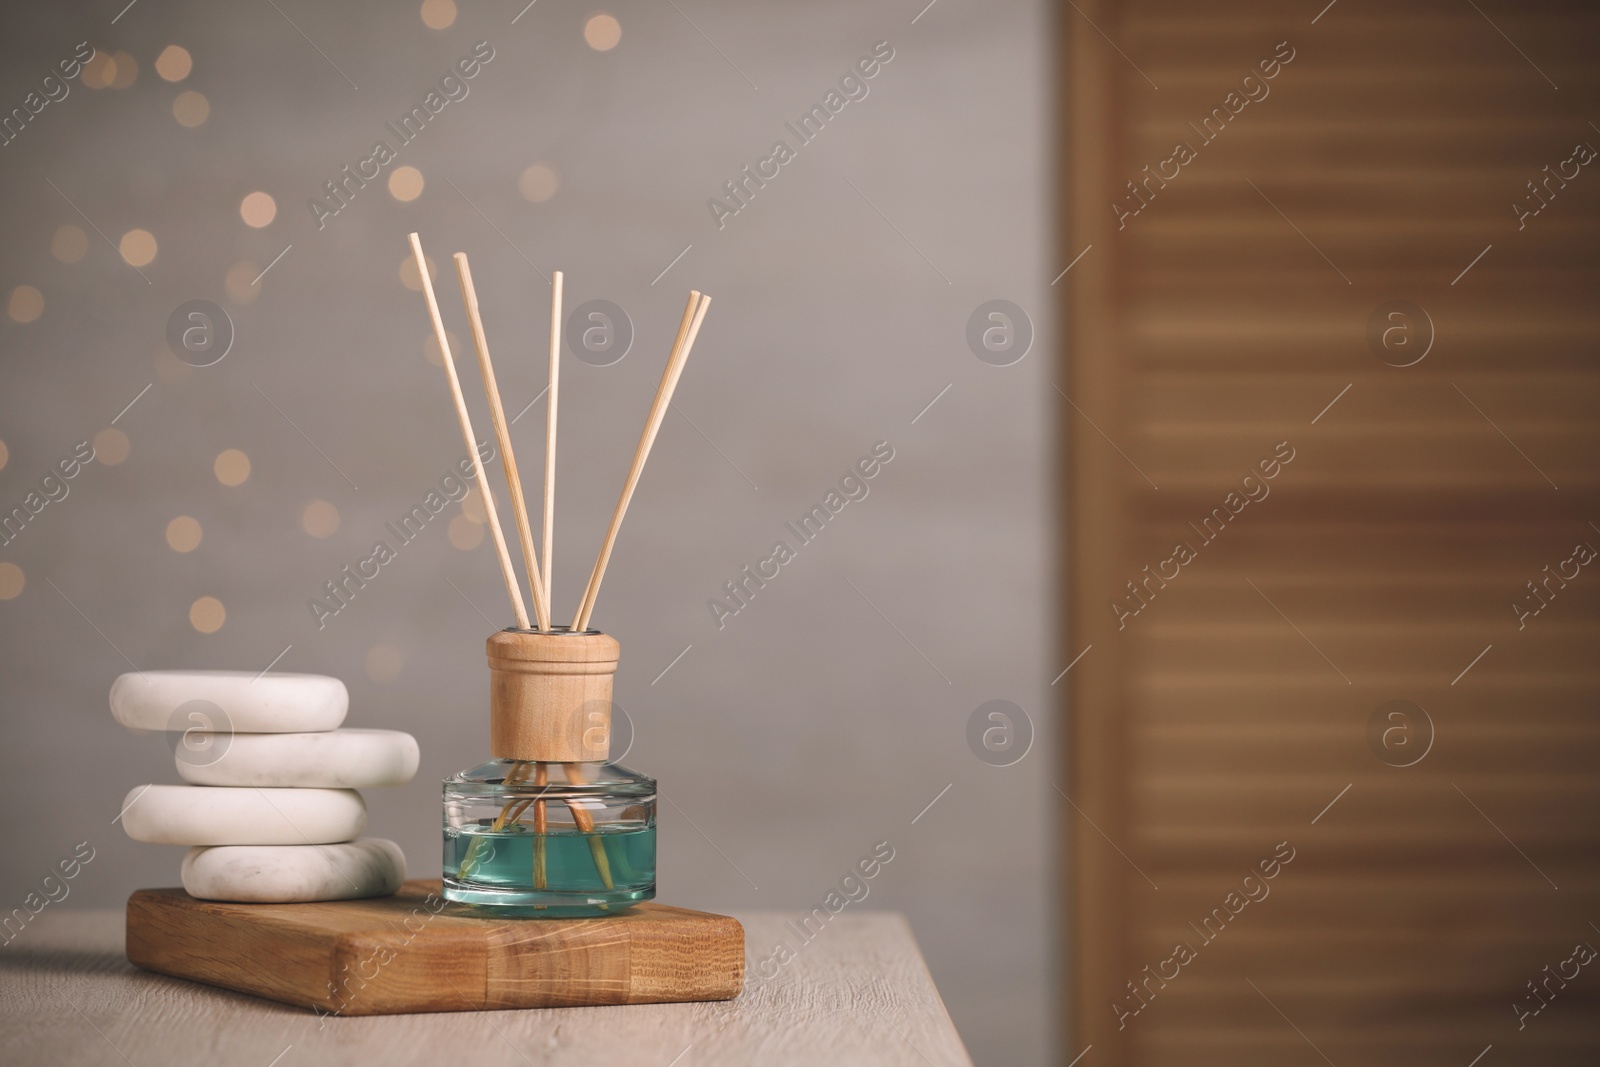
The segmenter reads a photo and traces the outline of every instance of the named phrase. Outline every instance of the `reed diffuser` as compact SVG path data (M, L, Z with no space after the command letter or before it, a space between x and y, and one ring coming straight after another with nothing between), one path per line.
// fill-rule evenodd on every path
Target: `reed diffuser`
M488 484L420 239L412 232L410 242L458 419L484 498L484 509L516 624L488 637L491 760L444 780L444 897L501 915L557 918L609 914L655 896L656 780L609 761L610 712L620 645L614 638L590 627L591 614L629 504L711 299L692 290L624 485L571 625L552 624L551 603L562 274L553 271L541 555L537 550L466 254L453 256L508 483L508 491L534 607L531 620Z

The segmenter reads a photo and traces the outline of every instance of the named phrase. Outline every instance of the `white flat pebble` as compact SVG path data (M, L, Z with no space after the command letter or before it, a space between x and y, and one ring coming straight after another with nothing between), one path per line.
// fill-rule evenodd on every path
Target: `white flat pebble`
M419 764L419 748L412 735L394 730L342 729L327 732L266 734L188 734L176 749L176 767L183 780L197 785L224 786L363 788L404 784L413 778Z
M121 674L110 689L110 708L117 721L129 729L155 731L195 729L220 732L277 733L335 730L344 720L349 705L348 690L339 679L322 675L218 671L156 671Z
M149 843L189 845L299 845L349 842L358 837L368 821L365 805L359 793L346 789L267 789L214 787L183 785L136 786L123 801L122 825L132 839Z
M399 846L390 840L370 838L347 843L316 846L285 845L198 847L190 849L182 862L182 884L189 894L200 899L241 902L305 902L356 899L389 895L397 891L405 877L405 858Z

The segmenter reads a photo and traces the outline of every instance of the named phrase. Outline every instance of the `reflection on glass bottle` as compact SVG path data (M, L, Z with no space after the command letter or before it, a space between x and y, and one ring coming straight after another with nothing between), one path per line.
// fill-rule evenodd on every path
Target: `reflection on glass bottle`
M444 896L454 901L492 907L501 914L559 917L605 915L655 896L655 781L617 764L592 762L554 763L497 759L448 778L444 784Z

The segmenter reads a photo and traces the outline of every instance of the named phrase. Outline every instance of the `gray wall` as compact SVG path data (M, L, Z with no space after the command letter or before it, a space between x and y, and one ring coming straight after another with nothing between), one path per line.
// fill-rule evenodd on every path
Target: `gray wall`
M132 844L111 821L130 786L176 779L164 741L127 735L109 719L105 693L116 674L137 666L262 669L289 645L276 669L340 675L353 693L349 725L408 729L422 742L423 769L409 787L368 793L372 833L400 841L417 876L438 873L438 779L487 755L483 637L511 619L490 548L454 549L441 518L319 631L306 603L345 563L352 563L464 453L440 372L423 358L428 328L421 297L398 280L407 231L418 229L445 277L440 297L452 332L466 338L448 255L470 252L508 408L516 412L542 389L548 290L537 270L565 269L569 306L602 297L626 308L638 332L631 354L605 369L565 361L556 590L559 615L569 616L598 545L688 288L716 299L632 509L594 619L624 646L617 698L638 726L629 763L662 781L661 898L699 908L804 911L880 839L897 852L862 906L906 912L961 1032L980 1063L1041 1064L1053 1053L1054 819L1050 681L1066 663L1051 644L1050 281L1066 263L1051 246L1049 68L1042 3L934 4L820 4L619 3L622 44L602 55L583 44L584 5L466 4L450 28L430 31L412 6L136 4L80 10L5 11L0 104L12 108L82 39L139 62L133 86L95 91L76 83L0 152L5 231L0 287L36 286L46 307L32 323L0 318L0 503L8 510L73 446L116 422L132 443L124 464L91 463L0 555L26 575L22 594L0 603L0 791L7 813L0 907L9 911L77 841L99 850L63 906L117 906L134 887L176 883L180 849ZM395 160L422 170L425 193L401 204L374 181L319 231L306 202L371 143L480 39L496 56ZM707 604L880 439L896 457L799 557L719 631ZM895 58L720 231L705 203L825 94L855 60L886 39ZM964 338L969 314L994 297L1030 311L1038 335L1027 358L1003 369L978 361ZM191 298L225 306L238 336L220 364L190 369L166 348L167 317ZM1038 738L1021 763L998 769L968 751L968 716L994 698L1031 712ZM113 240L138 226L161 243L141 277L83 219ZM223 277L240 260L263 267L289 244L249 304L230 301ZM537 205L518 196L518 173L538 161L561 173L559 192ZM191 50L195 71L177 86L156 77L153 59L170 42ZM245 450L255 469L243 487L220 486L211 465L225 447ZM277 220L259 231L240 222L239 199L258 188L277 198ZM299 516L311 499L334 503L342 522L331 538L308 537ZM524 469L542 465L542 405L515 426ZM51 257L52 234L65 223L86 229L88 254L70 265ZM204 594L226 604L227 624L208 636L190 627L188 605ZM163 530L177 514L199 519L204 541L187 555L168 549ZM171 101L184 89L205 93L211 116L194 130L174 122ZM363 664L380 644L403 657L398 677L379 683ZM464 374L481 436L490 431L475 370Z

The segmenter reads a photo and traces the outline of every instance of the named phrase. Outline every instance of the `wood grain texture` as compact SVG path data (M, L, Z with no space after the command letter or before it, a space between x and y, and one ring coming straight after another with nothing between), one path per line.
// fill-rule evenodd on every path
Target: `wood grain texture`
M153 1065L266 1067L281 1055L280 1067L374 1063L392 1067L436 1067L441 1063L469 1063L477 1067L745 1067L929 1067L971 1066L904 919L894 913L842 913L771 980L760 980L754 967L779 939L793 940L780 913L742 914L751 977L737 999L719 1002L360 1017L320 1016L263 999L135 969L123 952L124 915L113 911L51 910L41 914L0 953L0 1045L8 1062L120 1067Z
M197 900L179 889L138 890L128 900L126 948L130 962L147 970L197 980L319 1011L355 1015L729 999L739 993L743 978L743 929L732 918L647 902L612 917L555 921L488 919L440 897L440 882L410 881L396 895L368 900L295 904L232 904Z
M1588 564L1521 627L1511 606L1582 541L1600 547L1600 303L1600 170L1551 181L1545 206L1521 226L1512 208L1581 142L1600 147L1589 104L1600 87L1600 12L1576 3L1223 0L1200 8L1177 0L1082 0L1060 14L1065 208L1059 263L1093 247L1062 281L1069 335L1061 378L1068 635L1061 662L1093 646L1069 676L1064 878L1074 887L1067 1002L1075 1030L1062 1062L1092 1043L1097 1065L1436 1064L1500 1063L1593 1064L1600 1044L1600 981L1575 980L1522 1028L1514 1011L1534 980L1596 934L1592 907L1600 877L1600 734L1592 714L1600 695L1600 571ZM1436 336L1426 358L1393 366L1367 340L1368 321L1381 304L1403 298L1424 308ZM1411 767L1387 765L1368 732L1374 712L1391 700L1408 700L1429 714L1432 749ZM1194 929L1283 840L1297 857L1213 942ZM1295 56L1208 144L1192 128L1283 42ZM1213 539L1195 529L1281 441L1296 457ZM1198 153L1123 220L1112 207L1182 140ZM1134 600L1130 588L1187 540L1197 556ZM1150 977L1181 941L1197 951L1175 978Z
M490 678L490 752L502 759L563 763L603 761L609 758L610 724L614 679L621 648L615 638L599 632L574 633L562 630L551 633L498 631L485 641Z

